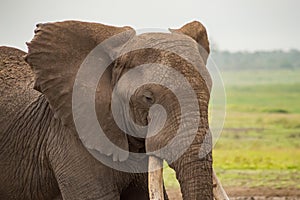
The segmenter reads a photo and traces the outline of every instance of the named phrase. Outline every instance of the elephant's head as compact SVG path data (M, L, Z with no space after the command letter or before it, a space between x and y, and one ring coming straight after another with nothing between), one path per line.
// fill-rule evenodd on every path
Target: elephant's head
M64 125L78 133L82 142L95 157L104 157L112 162L125 163L130 159L131 153L142 155L146 154L161 160L166 160L175 171L180 184L184 199L212 199L212 167L211 144L208 122L208 105L210 94L211 81L205 65L209 52L209 45L205 28L198 22L192 22L176 30L171 30L172 33L148 33L137 35L131 27L114 27L93 23L87 23L72 21L55 23L41 24L37 26L34 39L28 44L29 50L26 60L32 67L36 75L35 89L43 93L54 113L55 117L60 119ZM106 137L98 138L99 123ZM143 156L136 158L143 160ZM97 120L93 121L93 115Z

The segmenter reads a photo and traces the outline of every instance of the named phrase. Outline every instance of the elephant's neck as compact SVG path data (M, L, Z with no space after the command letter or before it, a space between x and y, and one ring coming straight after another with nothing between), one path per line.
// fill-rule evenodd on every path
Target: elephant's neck
M49 191L59 191L54 181L55 180L52 172L49 168L47 161L46 149L49 141L48 131L51 121L53 121L53 114L47 101L42 94L41 95L27 107L17 115L15 119L11 121L7 128L0 136L0 143L1 161L5 164L2 166L9 166L9 168L3 176L9 179L12 184L11 188L14 188L15 192L19 194L19 189L22 189L21 196L16 198L21 198L33 191L38 191L34 194L41 197ZM32 183L30 184L22 184L24 183Z
M20 149L18 145L22 145L24 150L24 145L29 147L34 146L33 143L38 146L37 142L42 142L40 137L45 137L43 136L48 128L53 115L53 114L47 101L43 95L40 95L39 97L22 111L17 114L15 118L10 123L7 128L2 135L5 138L1 138L1 145L10 145L14 145L10 148L16 149ZM10 142L6 142L3 140L9 140L12 139L15 141L14 143ZM31 150L30 148L27 149Z

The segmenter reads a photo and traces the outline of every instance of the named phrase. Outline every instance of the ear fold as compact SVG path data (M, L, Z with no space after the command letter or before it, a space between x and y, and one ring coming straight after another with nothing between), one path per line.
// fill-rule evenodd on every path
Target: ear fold
M118 27L108 26L96 23L89 23L74 21L66 21L64 22L38 24L33 40L27 44L29 51L26 60L32 68L36 75L36 80L34 88L44 94L50 105L56 117L60 119L64 125L75 130L72 112L72 92L75 78L80 66L88 54L99 44L105 40L113 36L126 31L128 31L108 46L103 45L103 50L107 56L98 59L110 59L115 50L119 48L131 38L136 33L131 27ZM122 134L122 140L117 137L117 142L121 148L128 149L128 144L125 134ZM105 154L110 155L114 153L109 150L105 149ZM109 82L110 74L106 73L108 77L106 84L110 84ZM101 147L96 147L101 151ZM109 63L111 61L105 61Z
M185 25L179 29L169 29L171 32L176 33L181 33L191 37L192 38L197 42L200 46L199 50L202 57L205 63L206 64L208 56L210 52L209 43L207 33L205 28L201 23L197 21L193 21Z

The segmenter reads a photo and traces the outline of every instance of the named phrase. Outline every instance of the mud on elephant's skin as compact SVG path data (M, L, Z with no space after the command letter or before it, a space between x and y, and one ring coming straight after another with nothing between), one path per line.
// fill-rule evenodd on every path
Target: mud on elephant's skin
M120 33L124 33L111 45L104 45L101 51L104 56L98 59L111 63L105 71L98 84L96 92L95 106L99 122L107 137L115 144L121 148L133 152L144 152L157 150L166 145L176 134L180 118L187 116L181 114L178 102L171 91L162 86L149 84L139 88L130 99L130 116L134 122L140 125L148 125L148 112L152 105L159 104L163 106L167 113L167 117L165 125L157 135L144 139L139 138L141 133L134 129L130 129L131 135L124 134L116 124L113 117L110 106L113 87L119 87L117 91L121 105L130 87L119 86L118 82L128 70L140 65L150 63L162 64L160 71L164 71L163 66L171 67L181 73L189 83L195 92L200 115L197 133L192 143L183 155L176 160L169 164L175 171L181 187L183 199L213 199L212 163L211 146L209 142L205 145L206 156L199 158L199 152L205 137L210 138L207 113L210 94L210 79L205 66L209 51L209 45L205 28L201 23L195 21L188 24L179 29L172 29L170 33L148 33L137 36L131 27L116 27L99 24L74 21L64 22L38 24L34 37L28 45L28 54L12 48L0 47L0 82L1 99L0 130L0 199L53 199L58 198L73 199L149 199L148 184L148 173L131 173L116 170L105 165L94 158L78 137L72 113L72 94L75 77L80 66L89 53L99 44L107 39ZM108 148L100 143L95 144L95 149L102 155L121 163L128 158ZM190 55L197 65L197 68L176 54L154 48L163 44L168 44ZM134 48L147 44L154 47L129 52L120 56L116 60L112 60L112 55L127 48ZM158 72L154 76L161 76L163 81L172 81L172 78ZM139 165L148 165L147 157L140 161ZM130 127L130 123L125 120L126 127ZM157 159L169 159L163 156ZM184 138L178 144L183 144ZM87 90L91 86L85 85ZM22 60L24 56L27 63Z

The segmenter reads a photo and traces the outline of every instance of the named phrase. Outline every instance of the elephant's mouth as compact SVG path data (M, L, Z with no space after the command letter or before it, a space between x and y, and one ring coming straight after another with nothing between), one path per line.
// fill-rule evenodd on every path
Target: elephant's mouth
M137 109L132 109L134 110L130 112L134 113L132 115L134 122L138 125L143 126L147 126L148 124L148 116L149 108L139 108Z
M139 113L140 125L145 126L147 126L149 122L148 119L149 119L148 116L149 109L141 109L143 110L139 110Z

